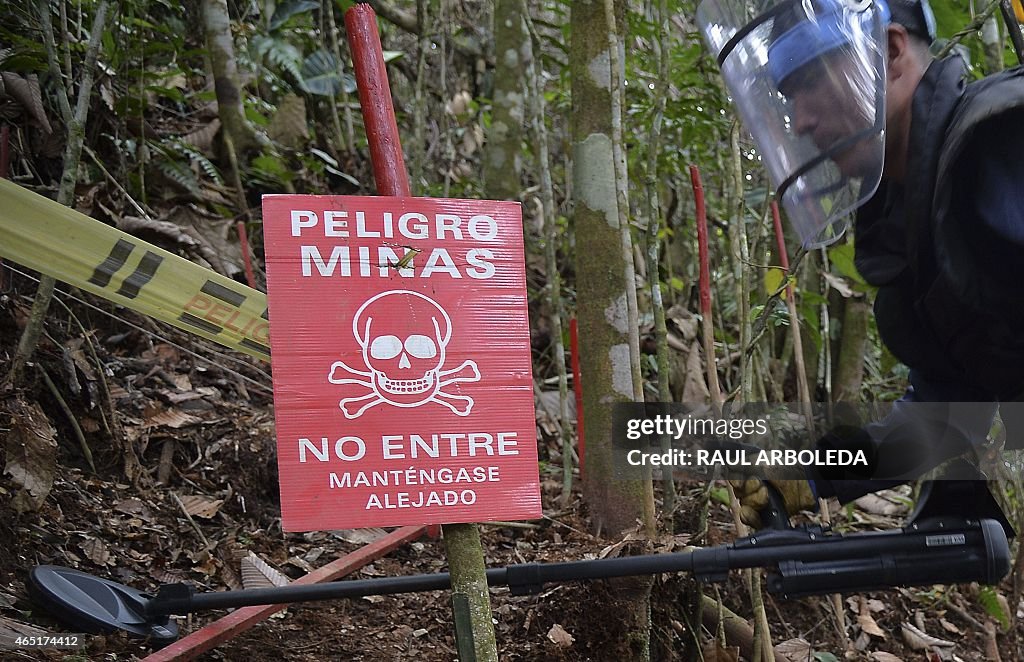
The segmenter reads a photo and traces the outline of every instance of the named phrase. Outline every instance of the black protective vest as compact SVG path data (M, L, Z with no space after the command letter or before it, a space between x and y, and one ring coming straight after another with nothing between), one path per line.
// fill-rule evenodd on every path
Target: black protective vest
M1017 131L1024 131L1024 68L1015 68L967 85L963 83L965 68L958 56L931 64L913 97L906 180L901 186L884 181L874 196L858 211L856 223L856 265L865 280L879 287L875 303L876 320L881 338L898 359L934 379L958 380L996 400L1018 399L1024 390L1024 247L996 239L974 212L976 201L959 181L971 181L972 164L993 146L972 143L978 128L991 121L1006 122ZM1024 181L1018 187L1005 193L1024 199Z

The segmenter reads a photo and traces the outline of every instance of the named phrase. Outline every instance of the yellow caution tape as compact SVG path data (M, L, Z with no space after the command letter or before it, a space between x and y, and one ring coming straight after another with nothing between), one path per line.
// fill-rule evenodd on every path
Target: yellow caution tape
M107 299L111 301L263 360L269 360L270 354L266 295L8 181L0 180L0 256Z

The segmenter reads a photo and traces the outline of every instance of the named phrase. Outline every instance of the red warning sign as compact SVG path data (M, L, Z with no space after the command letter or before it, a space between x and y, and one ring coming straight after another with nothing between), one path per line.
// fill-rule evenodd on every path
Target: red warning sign
M539 518L541 514L521 213L519 203L419 198L273 195L263 198L263 211L283 528L290 531Z

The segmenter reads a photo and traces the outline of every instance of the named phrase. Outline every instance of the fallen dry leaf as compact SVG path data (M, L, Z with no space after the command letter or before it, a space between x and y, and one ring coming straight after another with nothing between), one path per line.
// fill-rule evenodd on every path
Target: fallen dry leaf
M964 631L959 628L954 624L950 622L944 618L940 618L939 621L940 625L948 632L959 635L965 634Z
M36 74L31 74L25 77L18 73L5 71L0 73L0 91L23 106L27 114L37 125L41 129L48 134L52 133L52 128L48 121L44 108L38 80Z
M811 643L801 638L795 638L780 643L773 647L777 662L806 662L807 660L812 659L813 651Z
M704 372L703 363L698 341L694 340L691 344L687 356L682 397L681 402L704 402L709 394L708 386L703 376Z
M332 536L349 543L363 545L371 543L387 535L387 531L381 528L365 528L361 529L335 530L330 532Z
M0 616L0 639L7 639L19 636L40 636L46 634L46 630L38 628L23 622Z
M702 651L704 662L739 662L739 647L722 648L717 641L711 641L706 644Z
M874 662L903 662L902 659L890 653L881 651L871 653L870 659Z
M151 521L151 514L145 503L139 499L135 498L128 498L120 501L114 506L114 510L121 513L135 516L147 521Z
M909 623L902 624L902 633L904 642L914 650L951 649L955 646L954 642L943 640L932 636L926 633Z
M190 415L173 409L167 409L147 418L141 427L150 428L163 426L176 429L201 423L203 420Z
M224 501L221 499L213 499L209 497L198 495L188 495L179 497L185 510L189 515L206 519L212 518L218 512Z
M13 505L21 513L38 510L51 490L56 474L56 432L43 411L37 404L30 404L18 399L14 400L9 409L12 418L11 427L6 436L6 447L7 461L4 471L12 477L14 484L21 488L15 495Z
M870 514L886 516L890 516L906 512L909 508L904 504L900 503L896 503L875 494L868 494L855 500L855 505L862 510Z
M862 598L862 604L866 604L871 613L883 611L886 609L886 605L880 600L876 599L866 599Z
M85 553L88 558L96 564L101 566L110 565L114 565L111 561L111 555L105 544L101 540L94 538L87 538L85 541L79 544L79 548Z
M879 627L877 623L866 609L864 609L857 619L858 624L865 633L884 639L887 637L886 633Z
M563 628L560 624L556 624L551 627L547 634L548 639L560 647L567 648L574 644L575 638Z
M829 286L836 290L842 297L847 298L851 297L854 293L850 286L844 278L837 276L826 271L825 270L822 274Z

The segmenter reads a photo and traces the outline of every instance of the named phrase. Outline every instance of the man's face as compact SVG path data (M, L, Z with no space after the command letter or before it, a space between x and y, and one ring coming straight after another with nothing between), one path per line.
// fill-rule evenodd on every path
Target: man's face
M780 90L790 103L792 129L799 135L809 137L820 151L825 152L851 136L871 127L874 123L875 91L873 81L864 81L864 75L851 65L851 58L840 54L826 54L801 68L786 79ZM870 175L875 163L875 153L868 141L861 140L830 155L844 176L854 178Z

